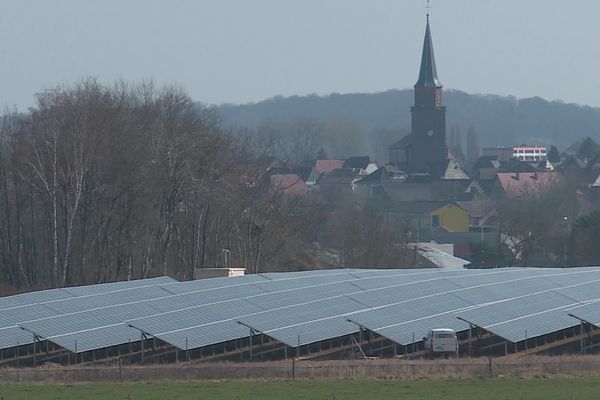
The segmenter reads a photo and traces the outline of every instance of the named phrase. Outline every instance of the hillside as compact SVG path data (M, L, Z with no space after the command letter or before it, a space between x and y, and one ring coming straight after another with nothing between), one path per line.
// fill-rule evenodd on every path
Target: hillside
M479 135L481 146L511 145L523 143L532 144L556 144L562 150L576 139L588 136L600 141L600 108L569 104L556 101L550 102L538 97L523 99L490 95L475 95L455 90L449 90L444 93L444 101L447 108L447 130L456 124L465 138L469 126L474 126ZM413 89L404 89L371 94L339 94L284 97L278 96L260 102L240 105L223 105L216 107L227 126L253 129L266 121L288 122L300 118L309 118L318 122L324 122L330 119L354 120L365 133L370 150L384 154L380 140L373 140L378 131L406 132L410 126L410 108L413 102Z

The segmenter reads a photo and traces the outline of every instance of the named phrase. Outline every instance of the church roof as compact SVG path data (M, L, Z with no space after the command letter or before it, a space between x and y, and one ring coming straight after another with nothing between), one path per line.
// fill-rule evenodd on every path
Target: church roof
M408 149L406 148L410 147L410 135L406 135L396 142L390 146L389 145L388 150Z
M429 18L428 16L423 47L421 63L419 77L415 87L419 86L424 87L440 87L442 86L438 78L431 35L429 23Z

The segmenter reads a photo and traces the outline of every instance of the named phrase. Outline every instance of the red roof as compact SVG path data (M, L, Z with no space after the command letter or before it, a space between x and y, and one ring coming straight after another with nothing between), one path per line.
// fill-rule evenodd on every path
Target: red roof
M320 173L321 174L325 174L330 172L336 169L342 168L344 161L342 160L317 160L314 167L316 171Z
M507 196L512 198L534 194L545 188L558 182L558 175L554 172L537 172L533 173L529 172L523 172L519 173L511 172L506 173L497 173L498 180Z
M274 188L282 191L287 194L299 195L303 195L309 192L310 190L306 184L302 180L298 175L294 174L277 174L270 176L271 184Z

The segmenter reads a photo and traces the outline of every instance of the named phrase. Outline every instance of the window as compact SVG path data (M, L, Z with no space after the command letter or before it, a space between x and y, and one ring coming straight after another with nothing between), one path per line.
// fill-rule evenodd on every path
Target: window
M439 334L435 334L435 338L453 338L454 335L450 333L437 333Z
M440 216L438 215L432 215L432 228L435 228L440 226Z

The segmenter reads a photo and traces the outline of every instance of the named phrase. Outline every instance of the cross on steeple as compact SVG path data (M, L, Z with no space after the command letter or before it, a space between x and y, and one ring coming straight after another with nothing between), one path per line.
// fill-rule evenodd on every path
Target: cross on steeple
M430 0L427 0L427 7L426 5L427 12L426 14L427 18L427 22L429 22L430 7Z

